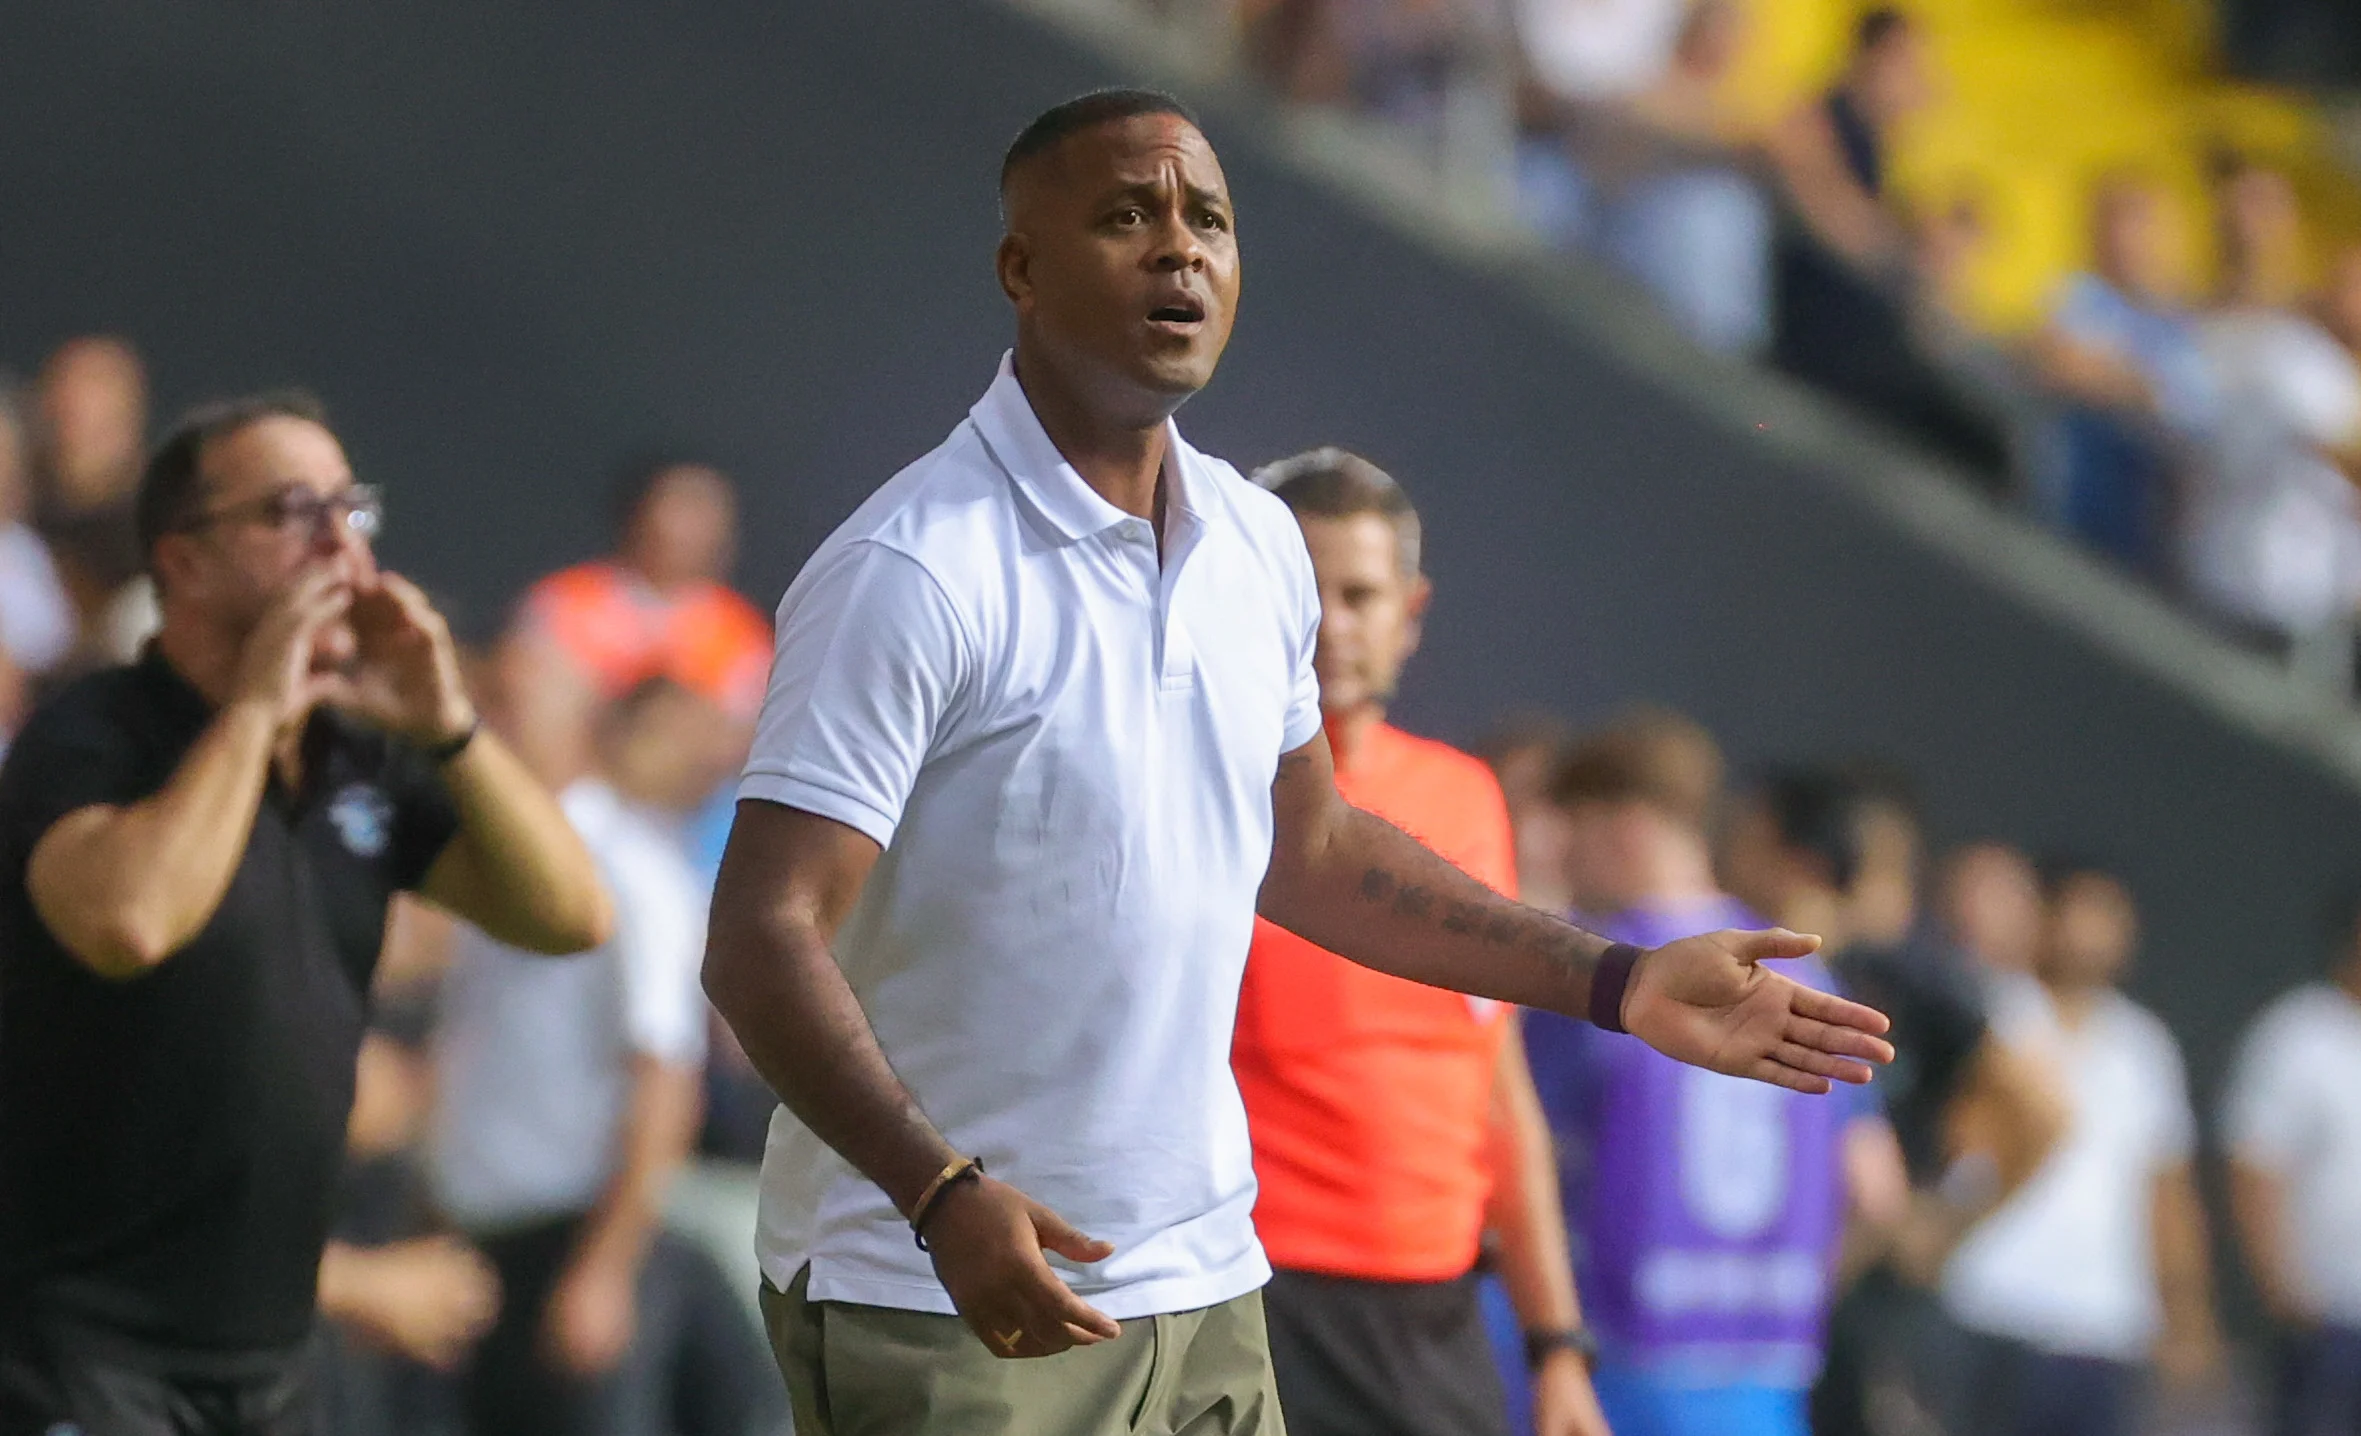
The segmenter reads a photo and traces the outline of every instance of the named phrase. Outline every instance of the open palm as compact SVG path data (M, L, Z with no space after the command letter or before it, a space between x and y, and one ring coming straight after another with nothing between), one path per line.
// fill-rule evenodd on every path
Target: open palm
M1833 1079L1863 1084L1871 1078L1870 1064L1890 1062L1894 1051L1881 1037L1891 1024L1875 1010L1804 985L1759 965L1766 960L1800 958L1818 949L1819 939L1782 930L1755 932L1724 930L1681 940L1647 952L1635 967L1622 1012L1625 1027L1657 1050L1692 1065L1810 1093L1827 1093Z

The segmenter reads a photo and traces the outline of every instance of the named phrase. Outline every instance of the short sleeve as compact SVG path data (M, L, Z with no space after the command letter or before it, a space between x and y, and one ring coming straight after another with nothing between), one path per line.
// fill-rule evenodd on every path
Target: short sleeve
M606 875L615 892L617 919L614 948L622 978L624 1034L632 1051L675 1065L693 1065L703 1060L705 1045L705 1011L699 977L705 928L693 878L680 858L652 848L612 867Z
M1315 575L1299 529L1289 520L1290 541L1285 548L1296 616L1295 648L1291 656L1292 679L1281 753L1292 752L1313 740L1322 731L1319 686L1314 660L1321 615L1321 605Z
M406 745L390 744L380 785L392 800L395 812L394 840L386 855L396 889L416 891L424 882L432 866L460 830L460 816L455 803L432 763L422 754Z
M2285 1022L2266 1017L2245 1037L2226 1085L2222 1103L2223 1136L2232 1157L2269 1172L2290 1167L2300 1152L2310 1129L2310 1115L2302 1084L2303 1054Z
M967 629L941 585L915 559L874 542L861 541L820 557L790 590L780 607L771 679L739 790L740 798L778 803L847 824L885 847L890 844L922 765L953 715L974 670L974 651Z
M0 842L16 865L25 863L43 835L61 818L87 807L128 805L148 797L160 785L161 775L150 772L135 737L89 704L68 700L37 713L8 749L5 766L0 768Z

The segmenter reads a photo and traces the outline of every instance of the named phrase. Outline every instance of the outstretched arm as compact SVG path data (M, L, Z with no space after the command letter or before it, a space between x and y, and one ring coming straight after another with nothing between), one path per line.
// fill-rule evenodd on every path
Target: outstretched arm
M1608 941L1502 896L1455 868L1400 830L1340 798L1326 737L1322 735L1281 758L1273 790L1276 842L1258 908L1271 921L1358 963L1411 980L1583 1018L1592 1016L1592 985ZM1891 1049L1876 1037L1888 1024L1875 1011L1795 983L1757 965L1765 959L1799 957L1816 949L1818 939L1776 932L1710 934L1657 948L1640 958L1620 1003L1619 1024L1666 1054L1714 1070L1811 1092L1826 1092L1830 1080L1867 1081L1867 1063L1891 1060Z

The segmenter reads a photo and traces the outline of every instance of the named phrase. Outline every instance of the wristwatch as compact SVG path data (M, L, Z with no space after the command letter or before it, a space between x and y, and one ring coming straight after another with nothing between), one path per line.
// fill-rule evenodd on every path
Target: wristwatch
M1529 1369L1539 1369L1549 1356L1560 1350L1569 1350L1578 1355L1587 1369L1595 1370L1599 1356L1599 1344L1595 1334L1586 1328L1543 1328L1525 1331L1523 1341Z

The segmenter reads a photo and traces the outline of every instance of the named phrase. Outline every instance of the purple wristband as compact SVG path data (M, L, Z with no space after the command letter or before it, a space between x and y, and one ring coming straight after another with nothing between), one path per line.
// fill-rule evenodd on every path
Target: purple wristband
M1589 999L1589 1019L1597 1027L1607 1032L1624 1033L1628 1031L1622 1020L1622 1007L1636 963L1643 954L1641 948L1628 943L1616 943L1602 952L1592 978Z

